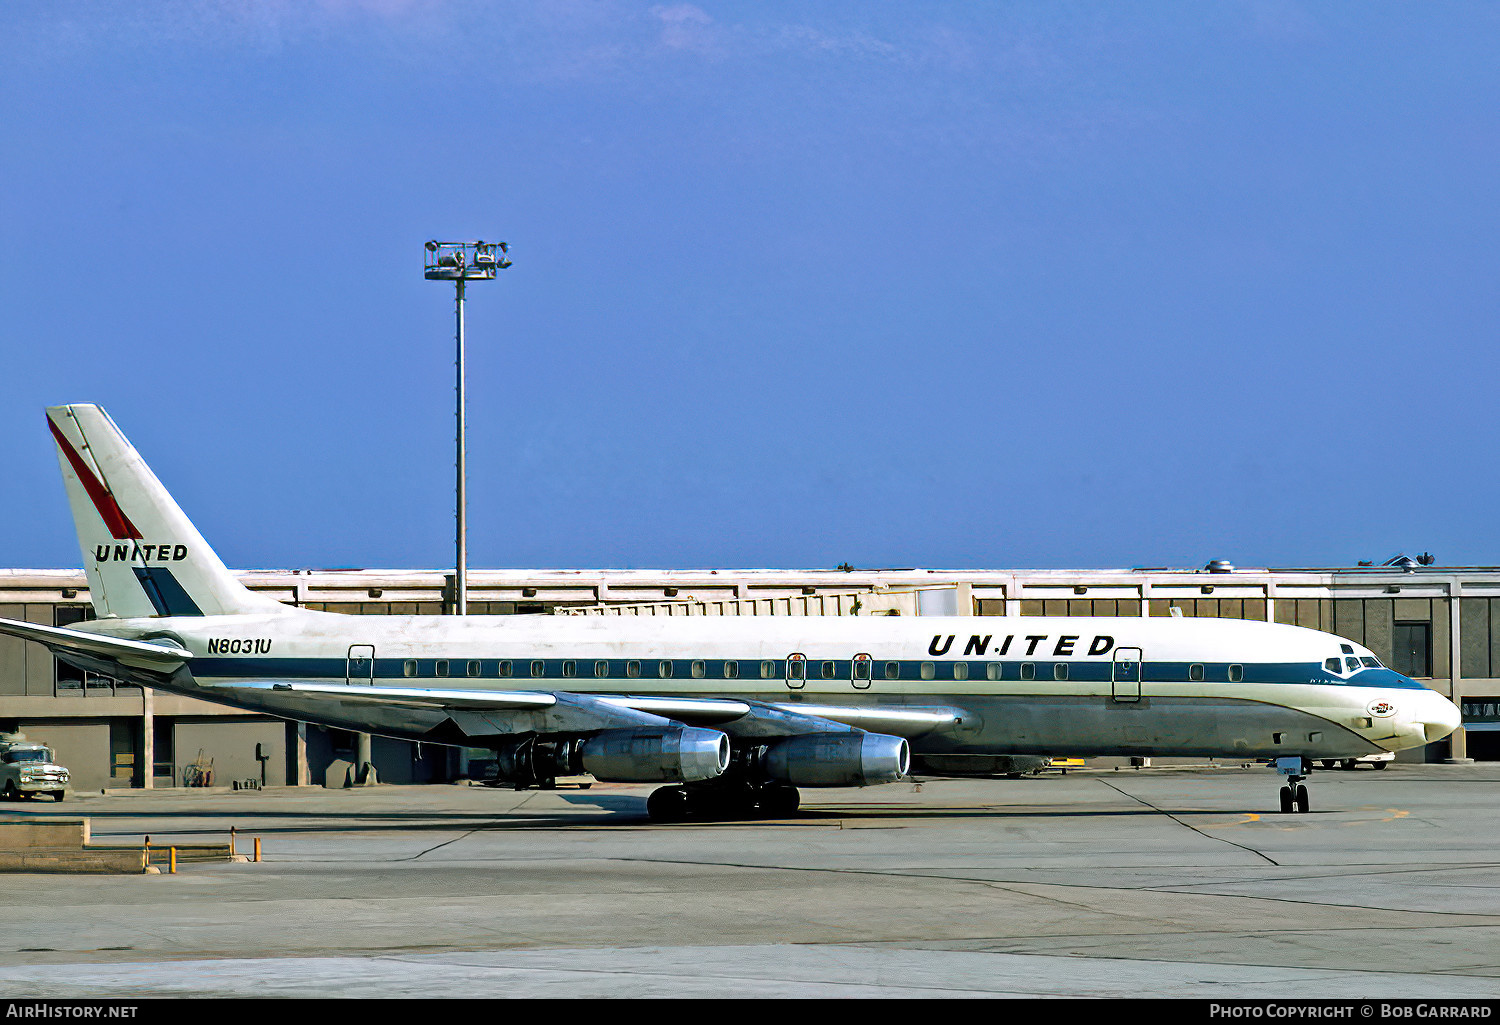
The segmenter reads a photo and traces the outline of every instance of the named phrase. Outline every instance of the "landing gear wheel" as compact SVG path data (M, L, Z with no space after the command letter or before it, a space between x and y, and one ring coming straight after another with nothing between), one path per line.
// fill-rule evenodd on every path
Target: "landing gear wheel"
M1388 761L1381 761L1372 763L1372 767L1376 770L1384 770L1390 762Z
M688 792L683 787L664 787L655 791L648 797L647 812L652 821L661 822L680 822L687 817L690 803Z
M58 791L54 791L52 795L54 802L62 802L65 798L65 792L60 790Z
M11 801L19 800L20 795L13 781L7 781L2 791L0 791L0 798Z
M1341 764L1343 770L1354 770L1358 764L1355 759L1346 759Z
M1294 798L1296 807L1298 812L1305 813L1309 811L1309 798L1307 789L1303 784L1298 784L1294 789Z
M800 794L796 787L788 786L775 786L766 788L762 793L760 804L762 812L769 817L787 817L793 815L800 807Z
M1294 796L1291 788L1287 786L1280 787L1280 808L1282 813L1292 813L1294 805Z

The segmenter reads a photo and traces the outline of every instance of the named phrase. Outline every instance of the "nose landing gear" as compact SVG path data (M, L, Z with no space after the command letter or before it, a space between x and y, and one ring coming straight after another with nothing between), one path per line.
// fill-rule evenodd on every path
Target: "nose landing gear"
M1302 757L1275 758L1271 764L1278 773L1287 777L1287 785L1280 787L1280 809L1282 813L1308 812L1310 805L1307 787L1301 782L1308 777L1309 767Z

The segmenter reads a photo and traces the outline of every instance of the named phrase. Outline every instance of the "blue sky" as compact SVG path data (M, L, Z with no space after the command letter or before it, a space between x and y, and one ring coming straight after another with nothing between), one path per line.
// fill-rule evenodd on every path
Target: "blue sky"
M1476 3L677 3L366 0L108 3L14 0L0 8L0 459L3 566L77 566L79 557L41 407L90 400L107 408L231 566L443 567L452 550L452 287L421 279L422 242L431 237L508 239L516 265L470 301L470 560L473 567L939 566L1336 565L1431 549L1443 564L1499 564L1495 328L1500 322L1500 7Z

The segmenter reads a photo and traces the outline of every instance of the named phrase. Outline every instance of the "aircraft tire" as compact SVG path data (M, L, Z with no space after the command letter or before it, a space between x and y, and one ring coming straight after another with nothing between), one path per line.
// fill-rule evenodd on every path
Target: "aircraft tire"
M795 814L800 805L800 794L797 788L785 784L766 788L762 793L759 806L766 817L785 817Z
M1310 803L1307 789L1303 784L1298 784L1295 788L1295 804L1298 812L1305 813L1309 811Z
M62 802L65 798L65 792L60 790L52 793L54 802Z
M1379 770L1383 770L1390 764L1388 761L1372 762L1372 768Z
M7 781L2 792L0 790L0 798L11 801L19 799L19 793L13 781Z
M1347 759L1342 762L1342 769L1353 771L1357 766L1357 761L1354 759Z
M652 821L661 822L679 822L685 819L689 811L689 795L684 787L661 787L651 793L647 802L647 812Z
M1291 788L1287 786L1280 787L1280 807L1282 813L1291 813L1294 807L1293 794Z

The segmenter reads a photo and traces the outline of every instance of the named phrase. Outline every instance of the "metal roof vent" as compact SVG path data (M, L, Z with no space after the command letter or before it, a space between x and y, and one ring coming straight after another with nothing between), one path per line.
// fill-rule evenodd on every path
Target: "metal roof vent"
M1205 567L1206 571L1212 573L1228 573L1233 572L1235 568L1233 564L1227 560L1217 559L1209 562Z

